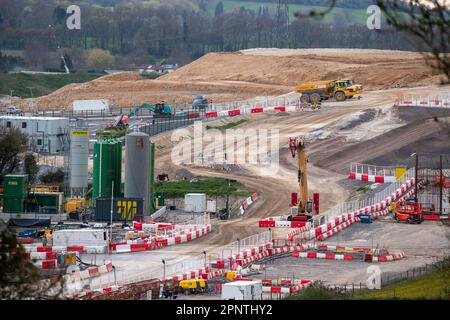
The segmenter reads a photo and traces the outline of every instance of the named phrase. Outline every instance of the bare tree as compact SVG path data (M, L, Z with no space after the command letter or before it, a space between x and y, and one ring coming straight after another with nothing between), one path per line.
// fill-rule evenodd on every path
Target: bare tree
M401 0L376 0L377 4L380 8L388 24L395 28L396 30L412 36L417 40L416 44L419 51L423 53L425 60L432 68L445 76L443 83L450 83L450 12L448 0L411 0L407 1ZM329 7L322 11L311 10L306 15L298 11L295 15L299 20L308 17L321 18L332 12L338 0L330 0Z

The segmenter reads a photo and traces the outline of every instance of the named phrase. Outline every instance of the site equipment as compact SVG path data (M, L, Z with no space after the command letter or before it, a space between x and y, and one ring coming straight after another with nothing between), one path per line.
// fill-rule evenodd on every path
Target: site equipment
M394 218L395 218L397 222L405 222L409 224L414 223L420 224L422 223L424 219L423 217L421 204L416 202L412 202L414 203L402 203L400 204L398 203L395 209Z
M297 220L301 221L305 221L311 219L311 214L313 210L313 201L309 198L308 194L307 175L307 159L304 136L299 138L290 138L289 145L293 157L294 159L297 153L298 161L298 173L299 193L298 206L291 208L291 214L288 218L289 221Z
M359 215L359 216L361 223L372 223L372 218L371 214L362 214L364 215Z
M171 117L173 112L172 113L172 108L170 105L166 105L163 101L159 103L154 104L156 105L151 105L147 103L145 103L140 106L134 108L129 114L130 118L132 116L136 116L141 109L146 109L152 112L153 112L153 117Z
M320 81L310 82L299 85L295 87L295 91L302 94L301 99L300 97L302 103L307 103L311 102L314 103L331 98L334 98L338 101L343 101L347 99L351 99L354 96L361 93L363 89L362 85L354 84L352 80L347 79L343 80L338 80Z
M235 282L226 283L222 285L222 300L262 300L262 281L233 281Z
M204 293L207 289L207 281L204 279L192 279L188 280L181 280L179 283L179 287L182 292L183 290L185 294L194 293L192 294L200 293Z
M128 130L129 125L128 124L128 116L126 115L120 114L122 115L116 117L114 121L114 122L109 125L104 129L96 131L96 135L102 137L120 137L124 135L125 135Z
M202 110L206 109L208 106L208 99L204 96L200 95L195 97L192 104L192 107L195 111L195 109Z

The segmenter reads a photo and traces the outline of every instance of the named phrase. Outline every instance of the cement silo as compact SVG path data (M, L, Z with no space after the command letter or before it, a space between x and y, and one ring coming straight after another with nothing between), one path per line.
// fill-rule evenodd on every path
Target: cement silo
M89 146L89 131L85 128L78 128L70 130L70 190L71 196L84 196L87 190L88 186L88 168Z
M119 140L113 139L107 139L105 140L100 140L94 144L93 179L93 192L92 196L94 200L98 197L110 197L112 192L112 185L114 181L114 197L121 197L121 181L122 159L122 144Z
M150 169L151 165L150 161L151 157L150 142L149 137L147 134L139 132L134 132L126 135L125 184L125 191L124 193L126 198L141 198L144 200L143 205L143 211L144 215L149 213L150 209L151 195L151 171Z

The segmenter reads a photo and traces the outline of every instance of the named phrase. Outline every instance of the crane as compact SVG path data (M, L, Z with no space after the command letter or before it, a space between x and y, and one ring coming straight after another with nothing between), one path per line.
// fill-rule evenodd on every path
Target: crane
M312 211L313 203L308 195L307 170L307 163L308 161L306 153L305 140L303 136L299 138L290 138L289 142L289 146L293 159L297 154L298 160L298 173L299 195L297 210L291 210L291 214L288 218L289 221L296 220L304 221L309 219L312 217L309 215Z

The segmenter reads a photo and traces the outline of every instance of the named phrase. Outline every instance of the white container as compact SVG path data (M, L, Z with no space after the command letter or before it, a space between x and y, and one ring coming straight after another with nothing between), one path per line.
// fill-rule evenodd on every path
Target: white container
M214 200L207 200L207 205L206 212L212 213L216 213L217 208L216 205L216 201Z
M235 281L229 283L223 284L222 289L222 300L262 300L262 282L258 281Z
M190 194L185 194L184 212L188 212L200 213L206 211L206 194L194 193L188 193Z
M53 233L53 246L104 246L108 244L108 232L103 229L76 229L58 230Z

